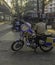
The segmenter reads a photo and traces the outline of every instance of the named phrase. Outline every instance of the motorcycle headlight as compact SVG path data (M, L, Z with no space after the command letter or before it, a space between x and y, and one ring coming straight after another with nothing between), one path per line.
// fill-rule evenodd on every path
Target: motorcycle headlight
M26 25L24 23L21 27L22 32L23 31L26 31L30 28Z

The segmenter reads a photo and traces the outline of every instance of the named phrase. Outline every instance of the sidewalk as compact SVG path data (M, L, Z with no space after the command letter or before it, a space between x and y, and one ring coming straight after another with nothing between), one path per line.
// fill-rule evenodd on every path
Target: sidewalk
M6 24L4 22L0 22L0 25Z
M7 21L3 21L1 22L0 20L0 25L7 24L8 23L9 25L9 22Z
M0 32L6 30L7 29L11 29L12 26L8 24L2 23L0 23Z

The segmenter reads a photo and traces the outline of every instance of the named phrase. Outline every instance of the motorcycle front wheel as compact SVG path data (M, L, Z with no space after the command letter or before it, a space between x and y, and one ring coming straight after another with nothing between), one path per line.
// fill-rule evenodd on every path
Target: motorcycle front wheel
M23 48L24 42L25 41L19 40L16 41L15 40L11 46L11 49L14 51L18 51Z

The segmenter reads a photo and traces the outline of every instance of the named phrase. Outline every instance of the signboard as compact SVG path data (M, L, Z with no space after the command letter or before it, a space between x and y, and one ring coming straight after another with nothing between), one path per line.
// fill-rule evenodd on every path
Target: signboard
M47 14L48 18L55 18L55 13L49 13Z

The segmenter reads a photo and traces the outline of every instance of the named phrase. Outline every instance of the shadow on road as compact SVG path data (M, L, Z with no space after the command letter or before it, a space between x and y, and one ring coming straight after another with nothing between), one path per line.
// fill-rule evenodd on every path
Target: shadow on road
M21 57L19 56L24 57L28 57L26 58L30 57L28 58L33 57L37 57L38 59L38 55L40 57L52 57L50 56L55 55L55 53L52 52L54 51L48 52L46 53L39 50L39 51L34 52L33 50L28 51L24 51L20 50L22 51L13 52L10 54L14 57Z

